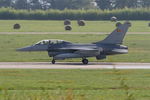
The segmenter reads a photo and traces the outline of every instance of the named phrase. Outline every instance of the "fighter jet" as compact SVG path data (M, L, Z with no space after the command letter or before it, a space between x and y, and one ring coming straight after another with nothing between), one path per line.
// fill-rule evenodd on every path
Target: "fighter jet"
M70 58L82 58L82 63L84 64L88 64L88 59L86 58L92 57L96 57L97 60L107 59L105 58L110 55L123 54L127 54L128 52L128 47L123 45L122 46L123 40L128 30L129 26L129 24L128 23L124 23L117 27L111 34L107 36L104 40L96 42L89 44L82 44L72 43L67 41L61 40L52 40L54 39L47 40L43 40L31 46L29 46L22 48L17 49L17 51L37 51L47 51L49 56L53 58L51 62L53 64L55 64L55 61L58 60L62 60Z

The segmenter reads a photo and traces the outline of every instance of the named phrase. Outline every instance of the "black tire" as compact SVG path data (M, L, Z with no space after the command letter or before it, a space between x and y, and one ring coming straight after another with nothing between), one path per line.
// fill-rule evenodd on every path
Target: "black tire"
M52 63L53 64L55 64L55 60L53 58Z
M88 64L88 59L83 59L82 62L85 66L86 65Z

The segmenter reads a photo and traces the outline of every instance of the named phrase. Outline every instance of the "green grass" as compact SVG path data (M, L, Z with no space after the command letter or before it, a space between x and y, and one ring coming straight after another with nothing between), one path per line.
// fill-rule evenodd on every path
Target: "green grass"
M145 100L149 100L150 96L150 79L149 81L150 74L150 70L96 70L36 70L31 69L29 70L18 70L20 69L15 70L7 69L8 70L1 69L0 72L0 100L92 100ZM133 98L135 99L131 99L131 97Z
M49 20L44 21L30 20L0 20L0 32L67 32L64 29L63 21L53 21ZM86 21L86 26L84 27L80 27L78 26L76 21L72 21L72 26L73 30L70 32L108 32L112 31L115 27L116 22L104 21ZM131 21L132 25L132 28L128 31L131 32L150 32L150 27L148 27L148 25L149 21ZM16 22L17 23L21 24L21 29L19 30L15 30L14 31L13 26ZM122 23L125 21L121 21Z
M50 61L50 57L49 59L47 52L16 52L15 50L18 48L25 47L23 46L31 45L41 40L46 39L60 39L69 41L77 43L89 43L98 41L103 39L106 35L87 34L59 34L35 35L24 35L19 34L17 35L0 35L0 62L19 62L17 61L24 62L36 62L36 61L40 62L41 61L48 62ZM150 62L150 45L149 47L150 39L150 35L148 34L140 34L136 35L131 34L126 36L124 45L127 45L129 48L129 54L122 55L110 56L105 60L100 60L101 63L101 61L104 62ZM70 59L67 61L80 61L80 59ZM89 61L98 61L94 58L90 58Z

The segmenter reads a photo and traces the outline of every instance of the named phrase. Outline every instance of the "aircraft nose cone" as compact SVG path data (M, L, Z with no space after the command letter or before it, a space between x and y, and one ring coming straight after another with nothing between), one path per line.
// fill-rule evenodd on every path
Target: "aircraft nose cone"
M26 47L22 48L16 49L16 51L31 51L32 47Z

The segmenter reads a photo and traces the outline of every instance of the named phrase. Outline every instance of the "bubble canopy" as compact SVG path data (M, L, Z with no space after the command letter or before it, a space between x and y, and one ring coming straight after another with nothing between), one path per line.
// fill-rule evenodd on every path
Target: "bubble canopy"
M43 45L52 44L57 44L66 43L70 43L70 42L62 40L53 39L51 40L42 40L36 43L35 45L40 45L45 44Z

